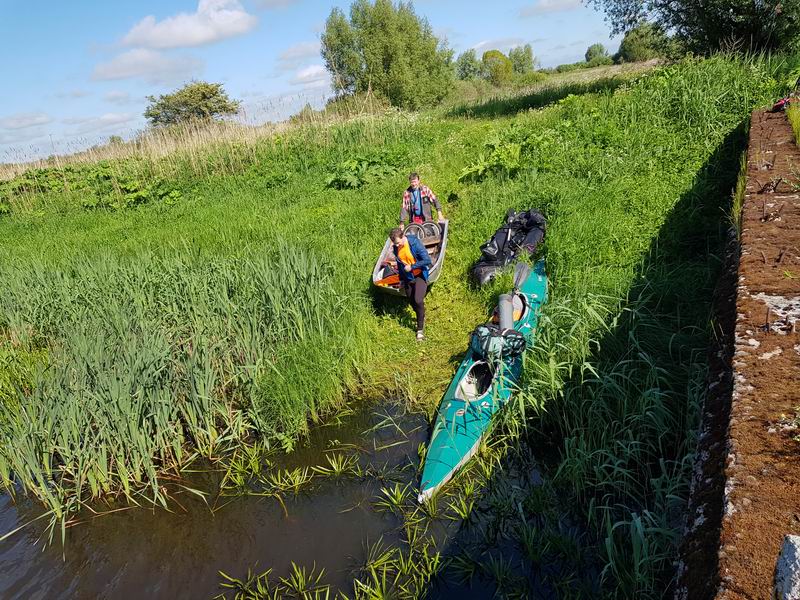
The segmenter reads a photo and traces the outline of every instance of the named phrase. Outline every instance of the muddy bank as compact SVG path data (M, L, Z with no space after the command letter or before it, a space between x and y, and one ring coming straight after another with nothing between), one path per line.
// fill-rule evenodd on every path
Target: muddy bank
M718 332L694 475L687 536L681 554L676 598L771 599L775 563L785 534L800 534L800 444L797 440L797 411L800 406L800 199L797 188L800 171L800 153L785 113L753 112L747 156L747 186L743 205L740 246L729 251L729 258L739 255L738 261L732 260L721 283L716 305Z

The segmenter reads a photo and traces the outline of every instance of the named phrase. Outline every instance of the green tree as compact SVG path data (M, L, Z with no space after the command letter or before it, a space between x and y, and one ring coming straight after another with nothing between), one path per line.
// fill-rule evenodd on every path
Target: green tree
M240 101L230 99L224 90L222 84L199 81L194 81L171 93L159 96L147 96L149 104L145 111L144 115L152 125L171 125L192 120L208 120L236 113L240 105Z
M668 38L658 26L651 23L641 23L626 33L621 43L617 56L618 62L635 62L648 60L664 54L668 43Z
M509 51L508 58L512 62L513 71L518 74L524 74L533 72L535 65L535 61L531 45L527 43L526 45L513 48Z
M455 62L456 72L457 79L466 80L474 80L481 76L481 64L476 55L476 51L473 49L469 49L458 56Z
M389 100L390 104L413 109L439 102L449 91L453 84L452 51L434 35L427 20L416 15L410 2L394 3L390 0L357 0L351 5L349 20L338 7L330 12L322 38L322 57L331 76L334 89L338 95L348 95L362 92L373 91Z
M498 50L489 50L483 54L482 60L484 77L497 87L506 84L510 81L513 74L513 66L511 61L508 57Z
M724 48L739 48L747 50L770 50L796 48L800 35L800 0L588 0L605 12L615 34L631 31L646 19L653 22L664 31L674 31L679 41L689 49L703 53L708 53Z
M605 47L601 43L597 43L588 47L585 55L585 59L587 63L591 63L591 62L609 55Z

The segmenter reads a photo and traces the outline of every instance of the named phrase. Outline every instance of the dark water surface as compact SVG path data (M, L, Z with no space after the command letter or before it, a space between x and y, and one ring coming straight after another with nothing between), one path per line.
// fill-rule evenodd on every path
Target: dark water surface
M68 530L66 547L58 540L48 546L45 519L31 525L0 544L0 599L176 598L210 598L220 592L218 570L241 579L250 567L259 572L272 566L275 576L287 575L293 561L300 566L326 568L325 581L335 588L351 591L352 571L365 561L367 546L382 537L387 544L399 539L397 518L374 511L370 505L381 487L377 481L346 479L316 483L310 491L285 500L288 517L275 498L241 497L212 512L204 502L189 492L179 495L172 512L144 508L127 510L92 518L91 514L81 516L86 521ZM316 428L307 443L282 461L287 467L325 465L324 453L334 448L361 448L361 463L400 469L400 478L410 482L415 479L418 445L427 439L427 424L421 415L394 416L399 427L387 426L364 433L384 420L384 416L365 409L339 424ZM16 506L9 496L0 494L0 536L42 513L36 504L21 498ZM212 478L206 477L207 490Z

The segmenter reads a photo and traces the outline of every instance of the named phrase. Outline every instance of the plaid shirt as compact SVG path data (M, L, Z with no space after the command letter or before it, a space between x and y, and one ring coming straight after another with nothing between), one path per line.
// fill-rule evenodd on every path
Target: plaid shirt
M421 184L418 188L420 192L423 215L426 221L433 220L430 205L432 202L437 211L441 211L441 206L436 196L431 189L426 186ZM406 222L413 214L412 207L412 188L408 187L403 193L401 210L400 215L400 222Z

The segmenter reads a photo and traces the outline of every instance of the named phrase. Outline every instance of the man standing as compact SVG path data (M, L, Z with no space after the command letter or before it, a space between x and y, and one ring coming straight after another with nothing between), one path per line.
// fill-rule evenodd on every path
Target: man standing
M444 220L440 203L434 193L426 186L421 184L417 172L412 172L409 177L410 186L404 191L400 215L400 226L404 228L407 221L410 219L412 223L421 223L433 220L432 215L431 203L436 208L439 222Z
M425 314L424 299L428 289L428 270L432 263L429 255L421 241L413 235L406 235L400 226L392 230L389 236L393 244L394 253L397 259L399 276L402 283L405 294L410 300L417 319L416 324L416 339L421 342L424 338L424 328Z

